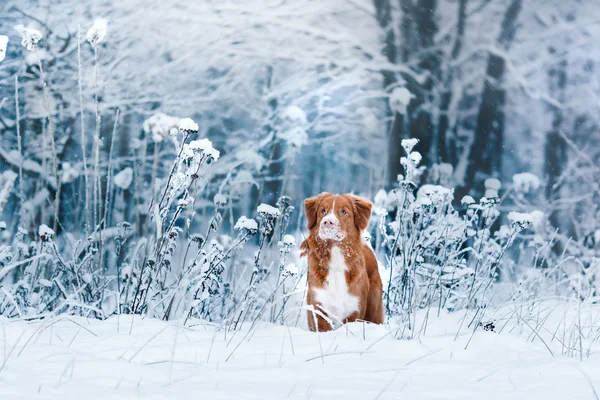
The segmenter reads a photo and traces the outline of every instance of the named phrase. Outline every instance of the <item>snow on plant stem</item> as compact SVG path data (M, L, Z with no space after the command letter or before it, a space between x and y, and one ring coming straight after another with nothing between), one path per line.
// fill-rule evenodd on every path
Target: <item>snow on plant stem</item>
M401 144L404 149L407 155L411 153L413 148L418 144L419 140L420 139L412 138L410 139L403 139L401 142Z
M113 181L114 179L114 184L121 189L126 190L131 185L133 178L133 172L132 168L128 167L126 167L121 171L114 176Z
M210 157L215 161L219 160L220 152L213 147L212 142L208 139L205 138L203 139L191 141L189 144L185 144L182 153L182 158L187 159L193 158L196 154L204 154Z
M17 25L15 28L21 35L22 40L20 44L28 50L28 51L32 51L36 49L39 42L43 37L43 34L38 30L34 28L26 28L22 25Z
M7 36L3 35L0 35L0 62L4 60L6 55L6 51L7 45L9 40Z
M508 219L513 227L520 230L523 230L530 226L533 222L533 217L528 213L522 213L513 211L508 214Z
M86 34L86 38L92 47L96 47L97 44L101 43L104 39L107 33L107 22L104 18L96 19Z
M258 229L258 225L255 219L248 218L245 216L241 216L236 223L234 227L235 230L245 230L252 231L256 232Z
M273 217L277 217L280 215L280 211L276 208L270 205L264 203L260 205L259 205L256 211L260 214L268 215Z
M39 226L39 231L38 229L39 236L42 241L46 241L50 239L55 233L53 229L44 224L43 224Z

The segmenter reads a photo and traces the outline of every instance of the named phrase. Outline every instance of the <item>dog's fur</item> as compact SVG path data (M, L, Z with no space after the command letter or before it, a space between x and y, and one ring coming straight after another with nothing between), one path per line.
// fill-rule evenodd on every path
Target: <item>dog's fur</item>
M341 195L333 195L327 192L305 200L305 208L308 224L309 236L301 245L302 255L308 256L308 281L307 304L313 307L315 311L308 310L308 324L312 331L328 331L342 323L363 320L379 324L384 322L384 313L382 295L382 284L378 269L378 264L372 249L362 239L361 234L367 227L371 214L372 204L366 199L347 194Z

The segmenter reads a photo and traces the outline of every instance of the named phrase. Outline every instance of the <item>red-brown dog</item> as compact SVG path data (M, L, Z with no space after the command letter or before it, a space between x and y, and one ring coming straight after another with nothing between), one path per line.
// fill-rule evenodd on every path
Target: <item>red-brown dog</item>
M308 281L307 304L327 317L323 318L318 312L308 311L308 324L312 331L327 331L340 326L342 323L363 320L379 324L384 322L384 313L382 295L382 284L375 255L371 249L361 238L361 232L367 228L371 213L372 205L368 200L352 195L333 195L329 193L324 193L305 200L305 206L308 223L309 236L301 245L302 255L308 255Z

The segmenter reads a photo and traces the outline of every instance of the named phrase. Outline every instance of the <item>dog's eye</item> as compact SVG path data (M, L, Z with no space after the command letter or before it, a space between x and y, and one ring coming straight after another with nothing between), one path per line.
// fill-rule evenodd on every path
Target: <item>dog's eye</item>
M321 214L326 214L327 211L324 207L321 211Z
M348 212L344 209L343 209L339 212L343 215L346 215L347 213Z

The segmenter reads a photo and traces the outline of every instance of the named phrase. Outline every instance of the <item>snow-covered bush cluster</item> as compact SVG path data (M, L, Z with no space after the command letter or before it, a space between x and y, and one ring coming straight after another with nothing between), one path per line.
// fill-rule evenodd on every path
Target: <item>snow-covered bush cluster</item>
M600 271L598 259L593 250L585 251L577 245L565 247L563 253L558 255L552 251L553 242L556 238L548 230L549 224L542 211L511 211L503 218L500 210L501 200L499 196L502 184L496 179L488 179L485 183L487 196L477 200L467 194L457 203L454 198L454 189L438 185L425 184L418 187L415 183L426 169L420 165L421 155L413 150L417 142L414 138L401 141L407 156L401 159L406 174L399 176L399 187L388 192L380 190L373 201L377 220L376 248L385 252L385 262L381 272L386 283L384 301L388 316L399 316L411 330L415 328L413 319L415 310L422 308L435 308L437 313L443 310L473 309L478 311L476 325L480 322L487 307L517 300L538 300L543 296L560 296L579 300L596 301L600 290ZM518 202L524 194L539 187L539 181L533 174L519 174L514 177L511 197L515 208L527 209L532 207Z
M206 187L205 173L218 161L219 153L206 138L198 139L198 127L190 118L179 121L179 132L173 132L176 155L169 175L163 179L164 185L151 201L153 228L140 238L133 235L131 222L120 221L114 226L95 231L86 243L68 234L58 247L54 230L45 224L40 225L35 238L31 240L28 232L21 228L13 238L5 238L5 244L0 245L0 280L3 284L0 299L0 314L10 317L30 317L64 313L105 318L114 314L141 314L164 319L197 317L209 320L230 320L234 325L252 318L269 318L283 322L285 304L278 303L280 295L298 286L297 269L286 261L296 244L294 237L285 233L293 209L288 198L281 198L276 207L262 203L256 211L260 222L242 215L234 225L231 235L222 233L223 209L227 204L228 198L221 194L214 195L214 210L204 234L197 234L195 203ZM131 184L132 172L124 173L125 169L113 177L115 185L124 190ZM253 259L244 250L244 246L257 235L259 244ZM11 174L4 187L9 193L17 174ZM270 269L266 267L278 259L280 269ZM257 292L269 293L260 297Z

